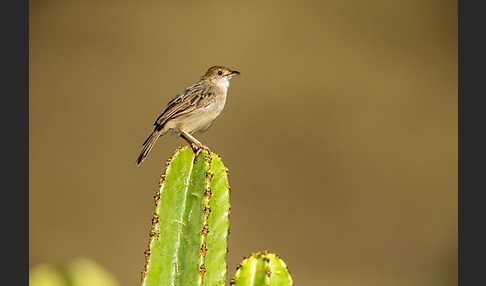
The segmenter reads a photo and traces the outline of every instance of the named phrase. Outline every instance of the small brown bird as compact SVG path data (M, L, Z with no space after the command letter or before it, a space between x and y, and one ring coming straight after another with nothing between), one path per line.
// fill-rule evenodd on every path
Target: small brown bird
M197 140L193 135L197 132L203 132L207 130L222 111L226 101L227 91L232 77L240 74L240 72L221 66L214 66L209 68L197 83L185 89L186 90L171 100L155 122L153 131L143 144L143 148L137 160L138 167L142 163L154 146L158 138L170 131L179 135L189 142L193 149L199 152L203 149L209 151L209 148Z

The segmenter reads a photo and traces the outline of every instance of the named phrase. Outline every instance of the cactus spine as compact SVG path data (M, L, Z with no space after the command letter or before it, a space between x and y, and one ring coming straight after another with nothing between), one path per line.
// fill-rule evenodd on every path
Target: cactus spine
M155 209L153 217L148 248L145 252L146 263L142 275L142 286L179 285L204 285L213 286L224 285L227 271L226 263L227 241L229 222L229 187L227 175L227 170L218 156L203 151L196 157L192 149L187 146L178 150L168 162L166 172L161 178L160 189L155 196Z

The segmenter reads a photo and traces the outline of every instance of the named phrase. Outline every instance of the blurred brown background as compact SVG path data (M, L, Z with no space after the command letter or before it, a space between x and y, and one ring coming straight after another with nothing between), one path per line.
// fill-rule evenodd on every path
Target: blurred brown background
M231 234L229 238L229 275L233 274L236 264L253 251L268 249L281 255L288 264L296 285L457 285L457 30L456 1L433 0L393 1L385 0L363 1L93 1L31 0L30 188L30 266L43 262L63 263L79 255L93 259L111 271L124 286L139 284L153 208L153 196L165 161L175 148L186 143L177 137L163 137L142 167L135 167L135 160L154 120L172 97L197 80L210 65L221 64L240 70L243 76L232 80L226 108L209 131L199 138L222 156L229 169L232 188Z

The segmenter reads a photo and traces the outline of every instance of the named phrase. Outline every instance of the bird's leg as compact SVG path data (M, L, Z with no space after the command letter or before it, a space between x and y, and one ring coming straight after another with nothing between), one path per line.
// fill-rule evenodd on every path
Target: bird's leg
M196 150L201 148L202 144L201 142L197 140L197 139L187 132L183 130L179 130L181 131L181 137L185 139L191 146L193 149L197 149Z
M183 130L179 130L181 131L181 137L183 137L191 146L196 152L196 157L202 151L200 150L205 150L209 152L207 153L211 153L211 151L208 147L204 145L193 136L189 133Z

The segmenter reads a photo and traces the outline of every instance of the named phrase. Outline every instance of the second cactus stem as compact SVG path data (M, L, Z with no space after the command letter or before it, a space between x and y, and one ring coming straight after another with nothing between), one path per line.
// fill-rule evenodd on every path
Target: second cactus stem
M231 286L290 286L294 284L284 261L275 254L264 251L256 253L245 259L238 265L234 276L230 283Z

